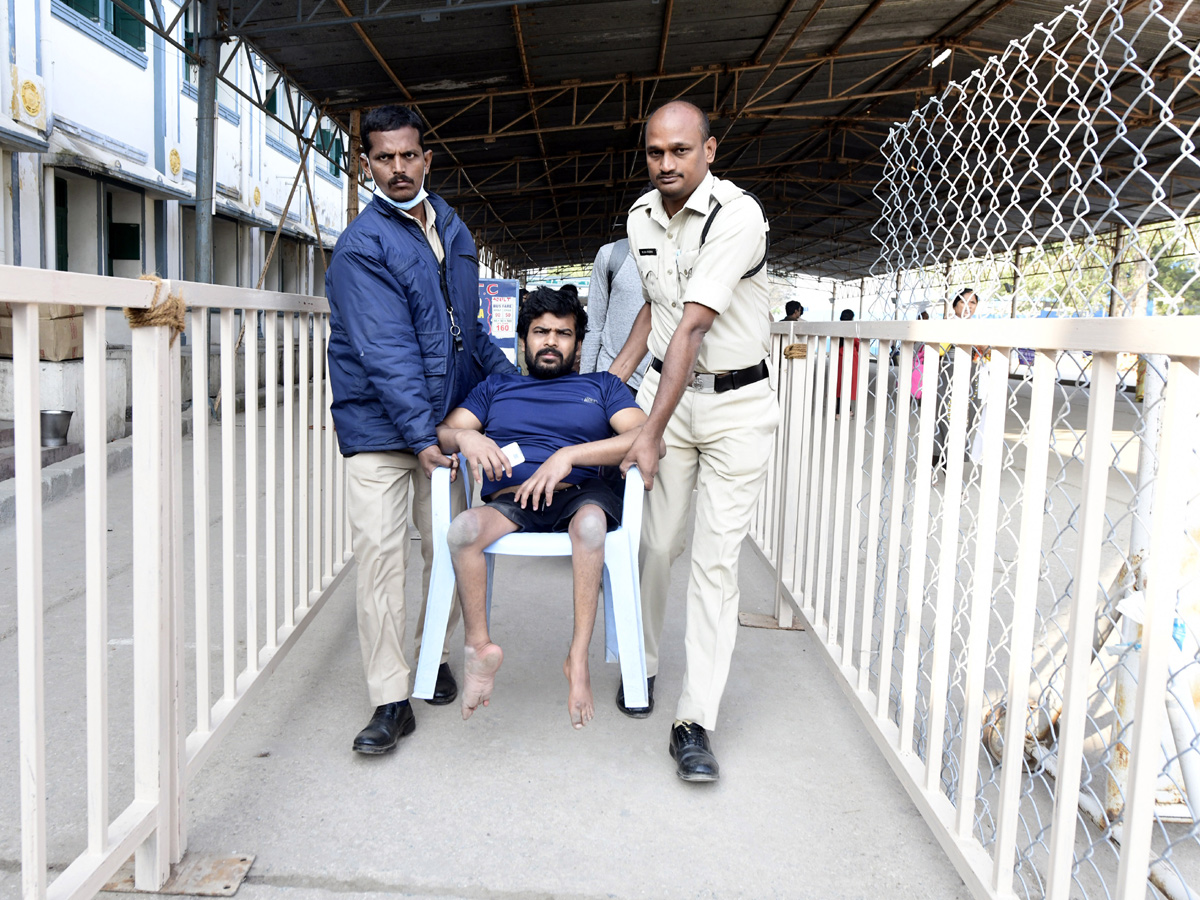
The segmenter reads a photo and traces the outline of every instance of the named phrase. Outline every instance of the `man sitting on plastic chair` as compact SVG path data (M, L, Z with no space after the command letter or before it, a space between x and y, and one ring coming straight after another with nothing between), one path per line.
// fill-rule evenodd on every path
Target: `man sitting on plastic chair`
M621 499L600 473L599 466L619 464L646 417L621 381L609 373L576 374L574 370L588 318L572 285L557 291L543 287L526 296L518 318L518 333L524 340L528 376L499 375L486 378L438 427L439 446L449 455L461 452L481 486L485 504L459 513L450 526L448 540L462 606L466 643L462 714L466 720L480 705L487 706L504 652L490 640L486 608L487 572L484 548L513 531L569 533L572 549L574 612L573 636L563 670L569 683L568 706L573 727L582 728L593 716L593 702L587 658L603 571L606 532L621 524Z

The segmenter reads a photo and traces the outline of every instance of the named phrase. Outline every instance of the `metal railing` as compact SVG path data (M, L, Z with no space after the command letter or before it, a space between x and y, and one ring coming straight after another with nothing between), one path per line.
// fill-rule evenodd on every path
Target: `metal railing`
M892 129L882 151L878 259L862 310L873 319L902 319L926 310L934 319L775 329L785 417L756 540L780 573L781 599L799 603L863 719L976 897L1200 897L1200 476L1197 401L1200 378L1200 258L1195 219L1200 161L1194 142L1199 2L1084 0L1068 6L918 108ZM984 319L953 319L952 297L973 288ZM838 383L846 405L856 369L859 398L856 418L836 417Z
M187 846L187 787L210 754L351 568L345 521L342 459L336 450L324 361L329 306L320 298L178 282L154 283L0 266L0 299L13 304L16 468L22 879L25 900L92 897L132 854L139 889L161 888ZM47 806L52 792L46 758L74 785L81 778L47 741L45 612L39 432L39 306L68 303L84 307L85 588L86 630L83 656L54 660L53 676L61 681L80 665L86 689L86 801L55 817L55 856L73 860L52 880L48 868ZM105 307L148 308L175 293L190 307L192 440L184 441L180 342L171 342L168 327L136 327L132 336L132 465L130 497L110 498L106 454ZM132 512L132 586L127 596L109 596L125 567L110 559L106 525L119 508ZM208 357L220 362L219 424L210 427ZM132 654L110 658L110 621L120 621L129 631ZM261 352L266 394L260 429L258 391ZM245 388L243 413L235 410L239 362ZM210 345L209 321L219 319L218 340ZM237 315L246 323L244 341L238 342ZM109 689L117 682L129 688L119 696Z
M1200 692L1200 459L1200 319L1157 318L1136 320L989 320L773 326L783 420L753 538L778 575L781 609L794 602L814 632L852 702L976 897L1144 896L1147 878L1169 898L1193 898L1200 887L1200 716L1195 701ZM1151 410L1133 408L1133 369L1120 366L1124 354L1151 355L1163 377ZM1084 384L1064 385L1059 366L1086 352L1090 360ZM1151 461L1152 492L1128 489L1142 459ZM888 364L891 342L899 342L898 364ZM1141 543L1140 559L1131 565L1131 547ZM1161 423L1147 421L1149 411L1162 410Z

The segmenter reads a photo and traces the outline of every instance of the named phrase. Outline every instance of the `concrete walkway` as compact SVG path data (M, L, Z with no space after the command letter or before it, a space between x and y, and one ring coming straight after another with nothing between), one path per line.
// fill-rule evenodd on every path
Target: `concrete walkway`
M334 900L338 898L786 898L967 898L966 889L853 713L808 634L741 628L714 746L723 770L717 785L687 785L676 779L666 744L681 677L685 556L676 566L654 716L642 721L627 719L613 705L619 669L604 664L600 627L591 646L598 716L582 733L570 728L561 665L570 633L570 572L567 560L498 562L493 636L507 651L492 704L464 724L456 706L436 708L417 701L418 730L388 756L367 758L350 752L350 741L369 716L355 629L352 578L343 585L190 787L190 853L257 856L238 897L254 900ZM74 494L46 505L47 708L52 778L50 805L51 866L59 870L84 847L83 804L82 631L82 494ZM14 525L0 532L0 641L0 898L20 896ZM114 498L109 538L112 565L110 647L114 659L126 652L129 506ZM747 544L742 557L742 610L769 613L775 596L770 573ZM129 736L121 731L129 687L114 661L112 751L114 794L131 769ZM110 476L111 497L128 496L129 472ZM408 586L419 591L419 571L412 569ZM461 648L451 662L461 674Z

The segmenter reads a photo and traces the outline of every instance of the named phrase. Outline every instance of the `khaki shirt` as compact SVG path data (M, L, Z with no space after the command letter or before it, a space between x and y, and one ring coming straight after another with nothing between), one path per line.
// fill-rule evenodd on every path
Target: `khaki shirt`
M682 316L684 303L695 301L719 313L701 346L696 371L715 374L754 366L768 356L771 324L766 266L746 280L741 277L762 261L766 247L768 226L757 202L730 183L708 173L676 216L668 218L658 191L647 192L632 205L627 223L632 256L638 265L645 301L651 304L651 327L647 349L661 361ZM700 235L719 196L721 205L701 248Z
M426 199L423 204L425 215L425 223L422 229L439 263L444 261L444 249L436 230L436 213L430 202ZM401 214L408 217L421 226L420 221L406 211L400 210Z
M399 213L415 222L422 230L439 264L444 261L444 249L436 230L436 213L432 205L427 199L423 201L425 216L425 223L423 227L420 221L410 213L401 209L389 198L382 192L377 187L373 193L392 206Z

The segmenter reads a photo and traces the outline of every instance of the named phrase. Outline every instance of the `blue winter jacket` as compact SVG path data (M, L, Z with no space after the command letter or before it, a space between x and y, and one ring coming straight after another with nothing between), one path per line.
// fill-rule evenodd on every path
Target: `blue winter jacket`
M333 398L332 413L342 454L404 449L417 453L437 443L436 426L486 375L517 371L487 334L479 315L477 252L468 229L445 201L431 193L428 198L436 213L436 228L446 254L441 266L417 223L378 199L369 203L338 239L326 276L326 292L331 307L328 359ZM461 347L456 350L447 303L461 332Z

